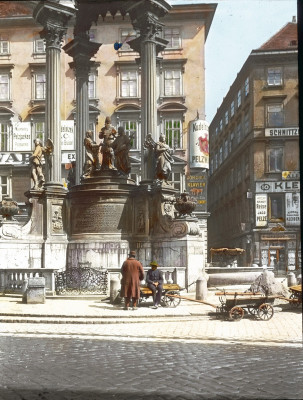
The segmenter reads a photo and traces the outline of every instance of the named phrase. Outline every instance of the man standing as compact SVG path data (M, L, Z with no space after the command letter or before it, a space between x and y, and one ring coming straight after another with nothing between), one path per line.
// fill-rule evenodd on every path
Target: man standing
M122 266L121 270L122 276L120 296L125 298L125 305L124 310L129 310L130 306L130 302L132 298L132 304L133 310L137 310L137 301L140 297L140 281L144 279L144 271L142 265L139 261L135 259L136 254L135 251L130 251L129 256Z
M152 268L147 271L146 281L147 283L148 288L152 289L153 295L153 309L157 309L160 304L161 296L162 296L163 284L163 276L162 271L158 270L158 266L157 262L154 261L149 264Z

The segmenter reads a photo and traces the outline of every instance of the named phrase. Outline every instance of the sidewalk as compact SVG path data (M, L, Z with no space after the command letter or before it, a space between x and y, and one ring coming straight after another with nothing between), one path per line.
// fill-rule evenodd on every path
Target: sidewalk
M271 320L263 321L246 314L242 320L236 322L228 320L225 315L217 315L214 307L186 300L182 300L176 308L161 307L156 310L150 308L151 302L141 303L138 310L124 311L122 307L111 305L108 300L103 300L96 298L89 300L73 300L53 298L47 298L45 304L23 304L21 297L0 296L0 335L68 335L101 338L143 340L170 340L175 339L212 341L217 340L241 343L278 344L290 344L300 346L302 342L302 316L301 309L292 307L284 301L277 301L278 305L274 305L275 313ZM215 291L209 291L207 302L219 306L219 298L215 295ZM195 298L193 294L187 293L183 296Z

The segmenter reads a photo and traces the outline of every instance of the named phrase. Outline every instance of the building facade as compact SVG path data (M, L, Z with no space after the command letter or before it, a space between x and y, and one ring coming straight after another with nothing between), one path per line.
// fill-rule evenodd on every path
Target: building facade
M33 18L33 11L39 2L0 2L0 106L0 200L5 196L12 197L26 213L26 198L24 194L31 186L29 164L29 158L33 151L35 137L46 142L45 121L46 65L44 40L40 38L41 27ZM190 174L188 164L189 122L195 119L198 110L203 119L205 118L205 108L204 46L217 5L198 3L193 5L174 6L167 16L162 19L165 25L163 36L169 43L164 51L160 53L157 62L157 137L164 132L168 144L174 149L174 161L171 179L175 187L182 192L186 187L186 174ZM95 142L99 142L98 134L104 124L105 117L110 116L114 127L123 126L132 140L131 158L132 164L131 178L140 183L141 113L141 69L138 60L139 54L132 50L128 42L137 35L132 26L129 17L117 14L114 19L111 15L102 16L90 30L90 39L102 44L99 50L92 59L88 85L89 99L89 127L94 133ZM71 58L62 50L60 59L61 67L61 122L62 176L63 184L67 187L69 171L75 158L75 131L76 96L75 73ZM73 20L65 36L63 46L73 39Z
M261 266L272 266L277 274L283 274L290 270L298 269L301 264L300 229L299 127L298 104L298 64L297 25L294 17L293 22L287 24L261 47L252 51L230 88L210 125L210 169L208 207L210 217L208 222L209 248L236 247L246 250L238 260L243 267L257 264Z

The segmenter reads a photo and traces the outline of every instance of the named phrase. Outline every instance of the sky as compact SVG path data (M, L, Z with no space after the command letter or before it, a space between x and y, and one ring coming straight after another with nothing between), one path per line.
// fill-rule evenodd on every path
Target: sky
M258 48L283 27L283 26L292 21L292 17L297 15L297 0L222 0L212 1L194 0L190 1L184 0L167 0L171 5L178 4L213 3L217 3L217 7L209 33L206 42L205 48L206 102L206 120L210 123L215 115L217 109L221 104L228 91L249 55L252 50Z

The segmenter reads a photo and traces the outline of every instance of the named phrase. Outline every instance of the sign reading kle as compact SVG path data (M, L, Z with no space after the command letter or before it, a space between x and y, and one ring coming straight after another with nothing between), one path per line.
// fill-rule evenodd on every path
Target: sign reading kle
M190 195L192 197L198 202L196 206L195 211L200 212L207 212L207 171L201 172L191 171L190 174L186 175L187 191Z
M300 191L300 182L298 181L278 181L274 182L270 181L262 182L258 181L260 182L256 182L256 192L264 192L268 193L275 192L285 192Z
M204 168L208 169L209 167L209 123L204 120L197 119L189 123L190 136L190 150L189 154L190 160L190 168Z

